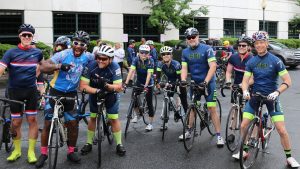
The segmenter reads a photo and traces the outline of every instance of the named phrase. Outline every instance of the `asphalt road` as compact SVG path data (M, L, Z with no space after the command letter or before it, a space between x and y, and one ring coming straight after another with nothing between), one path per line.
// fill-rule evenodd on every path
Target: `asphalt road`
M104 141L102 167L104 169L180 169L184 168L189 169L232 169L239 168L239 163L231 158L231 153L225 148L216 148L216 138L212 138L205 129L198 142L194 143L194 147L188 154L184 148L183 143L178 141L178 137L182 131L182 125L180 122L176 123L171 119L164 143L161 140L161 132L159 129L161 121L159 117L162 106L162 95L158 95L158 104L153 132L144 132L145 127L141 120L137 125L131 126L127 139L122 139L127 151L126 156L122 157L117 156L115 152L115 145L109 145L107 141ZM299 143L300 133L299 129L300 111L300 87L299 68L294 70L289 71L293 81L293 85L281 96L281 102L283 106L285 116L286 126L291 138L292 148L292 155L300 162L300 141ZM270 144L268 149L268 153L260 153L254 168L263 169L280 169L287 168L284 153L280 143L279 137L276 131L272 135ZM13 163L8 163L6 159L8 155L4 150L0 150L0 169L23 169L34 168L34 166L27 163L27 154L28 138L27 136L28 126L25 121L23 124L22 151L22 157L17 161ZM92 153L85 156L81 156L82 159L80 164L73 164L67 161L66 156L67 151L66 147L59 149L59 159L57 167L67 169L71 168L84 169L90 169L97 168L97 153L95 145ZM123 126L122 131L124 131L126 113L129 105L130 92L121 95L120 113L120 117ZM222 104L222 135L225 135L225 121L230 107L229 98L222 98L219 94L219 98ZM79 149L85 144L86 138L86 125L81 121L78 142ZM40 127L42 127L43 117L43 113L41 112L38 114ZM40 137L36 149L37 157L40 153L39 149L40 143ZM1 92L3 95L3 88Z

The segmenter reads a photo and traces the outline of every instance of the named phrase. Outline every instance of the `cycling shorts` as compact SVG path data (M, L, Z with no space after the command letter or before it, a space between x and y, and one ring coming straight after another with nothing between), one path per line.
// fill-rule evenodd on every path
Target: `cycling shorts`
M214 81L212 82L210 82L207 87L208 95L209 96L205 97L207 105L207 107L216 107L216 99L217 95L216 90L216 82ZM190 91L191 97L193 94L193 89L191 86ZM199 97L194 98L197 100L198 100L202 99Z

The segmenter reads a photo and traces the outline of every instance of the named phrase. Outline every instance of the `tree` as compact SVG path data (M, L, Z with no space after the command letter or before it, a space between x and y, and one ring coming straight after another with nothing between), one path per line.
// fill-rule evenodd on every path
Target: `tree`
M161 34L165 32L165 30L169 30L168 27L171 23L178 29L184 26L188 26L188 25L193 23L194 22L193 18L202 14L207 15L209 11L207 7L206 6L202 6L197 9L193 10L190 8L189 3L193 1L191 0L141 0L149 3L149 6L146 7L151 9L149 20L148 18L148 24L153 27L157 28L159 32Z
M296 15L291 19L289 21L294 28L295 26L295 28L299 26L300 24L300 15ZM300 0L296 0L298 6L300 6Z

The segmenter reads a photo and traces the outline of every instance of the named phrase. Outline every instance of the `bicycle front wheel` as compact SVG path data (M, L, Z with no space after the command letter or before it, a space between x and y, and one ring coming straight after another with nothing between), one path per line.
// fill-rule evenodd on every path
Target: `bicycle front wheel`
M106 118L105 119L102 115L104 123L103 124L103 129L105 129L105 134L107 138L110 145L113 143L112 125L111 127L109 120Z
M55 121L53 123L53 128L51 132L50 130L50 142L48 146L49 152L48 154L49 158L49 169L55 169L57 164L58 151L59 145L59 130L58 121L56 118Z
M205 119L206 120L206 124L208 131L209 132L211 136L215 136L216 134L216 130L212 120L211 113L209 112L208 111L207 107L205 107L205 108L204 112L205 110L207 114L208 113L208 119L209 120ZM221 123L222 111L221 104L218 98L216 98L216 113L218 114L219 122L220 120L220 125L221 127ZM206 106L207 106L208 105L204 105Z
M5 123L3 127L3 131L4 131L3 135L3 139L2 137L4 144L5 142L5 149L7 153L11 152L11 151L13 148L13 141L11 131L11 123Z
M83 105L80 111L83 116L86 112L85 109L86 111L86 107L88 103L88 100L86 100L83 104ZM88 121L86 116L85 116L82 118L86 125L88 125Z
M1 150L3 138L3 135L4 131L3 133L4 129L4 121L1 117L0 122L0 150Z
M237 106L233 106L230 110L227 118L226 127L226 132L225 130L226 136L226 144L229 151L234 152L237 148L240 142L240 128L241 118L239 114L238 108Z
M132 100L131 103L130 103L127 115L127 120L124 134L125 138L126 139L128 132L129 127L131 120L133 117L132 117L134 109L133 105L134 106L133 101Z
M103 127L101 117L98 116L97 119L97 136L98 152L98 169L101 165L101 164L102 155L101 150L102 152L101 147L103 135L103 130L102 125Z
M166 123L168 123L168 117L169 119L168 114L168 112L169 102L167 98L165 99L164 100L163 111L163 115L162 124L163 122L162 127L163 127L162 130L162 141L164 141L166 129Z
M196 137L198 137L199 133L200 131L201 133L200 125L197 125L197 114L196 110L194 106L190 106L192 107L189 107L188 112L184 121L183 130L183 134L182 136L185 149L189 152L191 150Z

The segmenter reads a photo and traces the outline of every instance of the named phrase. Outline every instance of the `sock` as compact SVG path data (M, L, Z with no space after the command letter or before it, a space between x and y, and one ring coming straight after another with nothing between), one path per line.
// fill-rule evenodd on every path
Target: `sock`
M87 133L87 142L88 144L92 144L93 139L95 132L95 131L88 130Z
M117 132L113 132L114 140L115 140L117 145L120 144L122 144L121 137L121 130Z
M68 149L68 154L73 153L74 153L75 147L69 146Z
M216 133L217 137L220 137L221 136L220 133Z
M31 152L33 152L34 154L35 151L36 139L29 139L29 142L28 153Z
M287 158L291 157L291 149L287 150L284 150L286 157Z
M41 154L46 155L48 154L48 147L47 146L43 147L42 145L41 150Z
M16 140L18 139L14 140L13 139L14 144L14 148L15 146L14 151L21 153L21 140L20 139Z

